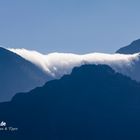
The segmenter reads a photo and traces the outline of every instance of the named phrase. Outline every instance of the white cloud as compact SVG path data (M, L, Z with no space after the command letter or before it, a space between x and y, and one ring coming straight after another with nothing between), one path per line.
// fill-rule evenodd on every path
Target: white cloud
M116 71L126 75L132 78L133 79L140 81L140 77L138 71L139 68L140 70L140 65L138 68L138 61L140 64L139 55L139 54L128 55L120 54L112 54L96 53L92 53L81 55L69 53L58 53L42 54L36 51L29 50L23 49L8 49L11 51L16 53L21 56L27 60L31 62L40 68L48 74L52 75L54 78L58 78L64 75L65 74L69 74L73 68L73 67L78 66L79 66L86 63L89 64L106 64L110 66Z

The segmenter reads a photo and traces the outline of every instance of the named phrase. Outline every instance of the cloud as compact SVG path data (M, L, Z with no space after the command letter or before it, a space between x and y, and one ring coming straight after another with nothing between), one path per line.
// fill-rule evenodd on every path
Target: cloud
M96 53L92 53L81 55L69 53L58 53L42 54L36 51L23 49L11 49L7 49L19 55L25 59L31 62L47 73L55 78L59 78L65 74L69 74L75 66L80 66L86 63L87 64L106 64L113 68L116 72L119 72L128 76L135 80L140 81L140 77L138 71L139 68L140 70L140 64L139 66L140 61L139 59L140 57L138 53L130 55L118 54L112 54Z

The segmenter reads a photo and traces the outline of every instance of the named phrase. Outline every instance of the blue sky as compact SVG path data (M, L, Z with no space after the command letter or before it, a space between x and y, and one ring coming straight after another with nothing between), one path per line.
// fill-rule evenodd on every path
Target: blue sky
M111 53L115 51L119 48L126 45L131 43L134 40L140 38L140 0L0 0L0 44L6 47L17 48L21 48L34 49L44 53L55 52L72 52L77 53L100 52L106 52Z

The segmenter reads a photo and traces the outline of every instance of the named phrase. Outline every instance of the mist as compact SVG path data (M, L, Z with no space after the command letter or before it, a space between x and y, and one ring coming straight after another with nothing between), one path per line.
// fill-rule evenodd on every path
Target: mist
M47 74L51 75L54 78L59 78L66 74L70 74L73 68L77 66L80 66L84 64L104 64L108 65L112 68L117 72L121 73L130 77L135 80L140 81L139 71L140 67L140 59L139 53L134 54L130 55L120 54L115 54L95 53L91 53L82 55L70 53L56 53L58 52L46 54L42 54L36 51L32 50L22 49L17 49L9 48L7 49L19 55L25 59L29 61L34 64L42 70Z

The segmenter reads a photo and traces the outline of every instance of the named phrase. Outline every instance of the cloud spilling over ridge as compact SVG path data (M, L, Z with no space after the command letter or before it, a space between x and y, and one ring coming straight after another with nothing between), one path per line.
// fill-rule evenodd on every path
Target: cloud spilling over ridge
M42 54L36 51L29 50L23 49L7 49L19 55L25 59L31 62L47 73L55 78L59 78L65 74L69 74L75 66L80 66L84 64L106 64L110 66L117 72L119 72L128 76L135 80L140 81L139 71L140 69L140 58L138 53L132 55L116 54L112 54L96 53L92 53L81 55L69 53L58 53Z

